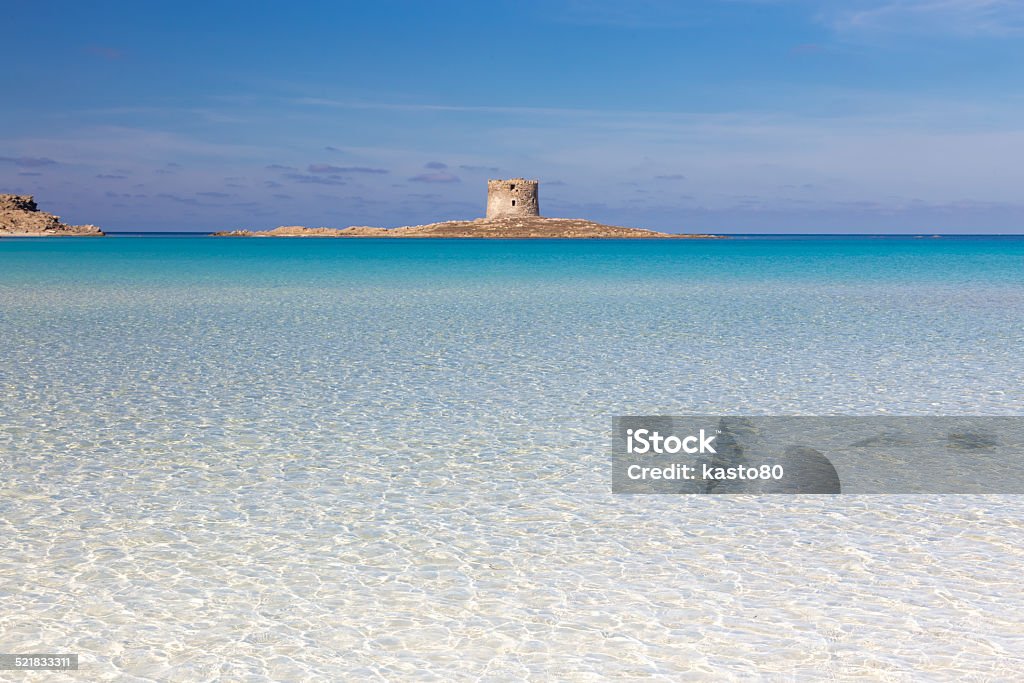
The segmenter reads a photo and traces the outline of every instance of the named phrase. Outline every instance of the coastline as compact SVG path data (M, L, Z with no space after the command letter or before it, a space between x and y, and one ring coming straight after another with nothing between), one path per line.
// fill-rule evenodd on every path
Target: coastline
M52 237L56 238L67 237L103 237L107 235L102 232L0 232L0 239L7 238L23 238Z

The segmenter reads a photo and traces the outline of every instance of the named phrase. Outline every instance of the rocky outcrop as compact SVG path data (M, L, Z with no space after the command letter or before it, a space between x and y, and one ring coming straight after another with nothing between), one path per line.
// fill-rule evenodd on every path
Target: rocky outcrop
M500 239L557 238L580 239L691 238L715 238L720 236L692 234L672 234L643 229L605 225L581 219L553 218L519 216L467 221L453 221L395 228L385 228L362 226L353 226L345 228L308 228L300 226L283 226L267 231L236 230L216 232L212 236L243 237L374 237L397 238L483 238Z
M62 223L60 217L46 212L39 211L33 196L25 195L0 194L0 237L9 236L103 236L104 234L99 227L92 225L73 226Z

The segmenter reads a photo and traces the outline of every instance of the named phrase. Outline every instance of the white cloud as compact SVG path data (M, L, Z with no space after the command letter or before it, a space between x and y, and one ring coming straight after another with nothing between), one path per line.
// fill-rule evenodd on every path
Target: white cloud
M1019 0L861 0L837 9L823 11L822 16L837 30L848 32L881 31L897 33L928 33L965 36L1009 36L1024 32L1024 3Z
M799 5L838 31L854 33L875 32L908 33L932 33L938 35L984 36L1013 35L1024 32L1024 0L846 0L839 2L816 0L718 0L714 3L674 2L670 0L639 0L625 3L606 0L563 0L545 7L547 14L553 18L571 23L614 26L627 29L670 28L699 25L715 21L717 14L713 8L748 5Z

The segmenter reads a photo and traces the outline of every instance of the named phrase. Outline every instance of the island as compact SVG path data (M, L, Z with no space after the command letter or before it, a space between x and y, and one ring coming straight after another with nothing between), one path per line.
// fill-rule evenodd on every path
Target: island
M470 220L458 220L392 228L353 226L343 228L283 226L271 230L255 231L246 229L219 231L211 234L218 237L337 237L406 238L557 239L649 239L724 238L720 236L703 234L672 234L646 229L607 225L583 219L542 217L539 213L538 181L516 178L507 180L488 180L488 196L486 217Z
M211 234L220 237L338 237L421 238L489 238L493 239L560 238L580 239L691 238L722 238L721 236L700 234L669 234L645 229L606 225L580 219L535 217L531 219L478 219L466 221L448 221L423 225L392 228L353 226L343 228L284 226L264 231L242 230L220 231Z
M103 230L94 225L69 225L62 222L58 216L39 210L33 196L29 195L0 194L0 237L83 236L104 236Z

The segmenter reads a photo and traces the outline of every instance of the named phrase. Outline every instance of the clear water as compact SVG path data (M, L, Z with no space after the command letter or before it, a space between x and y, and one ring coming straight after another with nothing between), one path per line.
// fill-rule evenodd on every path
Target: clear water
M272 240L116 236L103 239L0 240L0 652L71 652L82 658L78 674L39 674L47 680L481 680L728 679L1009 680L1024 677L1023 500L1013 496L633 497L610 494L610 428L615 414L1020 414L1024 369L1024 238L755 238L691 242Z

